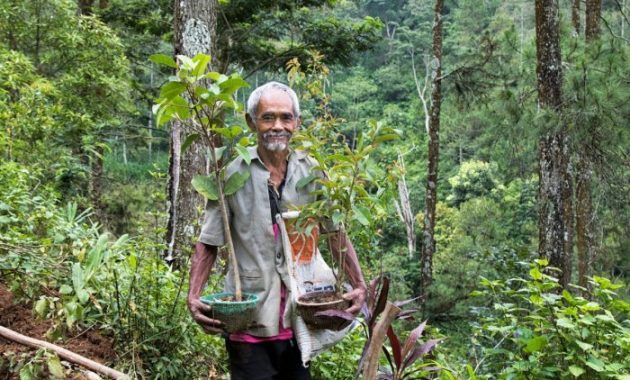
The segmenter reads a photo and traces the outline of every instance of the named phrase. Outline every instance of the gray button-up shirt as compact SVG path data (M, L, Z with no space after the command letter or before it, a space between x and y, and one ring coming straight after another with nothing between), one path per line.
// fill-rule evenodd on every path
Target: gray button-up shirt
M262 326L245 331L250 335L265 337L277 335L279 318L281 281L287 288L287 299L290 299L287 269L280 239L275 240L271 215L268 187L269 172L260 158L255 147L248 148L252 160L250 166L240 157L228 165L226 172L226 179L234 172L250 171L251 176L242 188L227 198L231 232L240 272L241 282L243 291L257 294L259 298L254 324ZM295 206L303 205L313 201L317 198L311 194L317 185L314 181L299 190L295 187L299 180L312 174L316 162L303 151L290 152L280 208L283 212ZM203 243L215 246L225 245L224 231L220 208L218 201L208 201L204 216L204 220L199 239ZM225 280L225 291L234 291L233 271L230 267Z

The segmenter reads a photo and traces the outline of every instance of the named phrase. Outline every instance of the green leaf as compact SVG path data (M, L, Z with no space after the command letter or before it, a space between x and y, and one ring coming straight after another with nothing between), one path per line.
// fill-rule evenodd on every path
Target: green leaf
M539 351L547 344L547 338L543 336L536 336L536 337L529 339L525 348L525 351L531 353Z
M592 349L593 347L593 345L579 340L575 340L576 343L582 350L587 351Z
M188 118L190 115L190 111L188 102L182 97L181 96L177 96L172 99L170 106L174 112L178 115L179 118L184 119Z
M80 290L83 290L84 286L83 270L82 269L79 263L74 263L72 267L72 280L75 291L78 294Z
M185 140L181 147L181 154L183 154L190 146L191 145L200 138L200 135L196 133L191 133L193 134L188 135Z
M248 149L240 145L235 145L235 149L240 157L249 165L251 162L251 157L249 152Z
M569 370L572 375L577 378L578 377L584 373L585 371L583 368L572 365L570 367L569 365Z
M296 184L296 189L299 190L303 188L313 181L314 180L318 178L316 175L310 174L312 175L309 175L300 179Z
M334 225L337 225L342 222L343 218L343 214L340 212L336 210L335 210L332 216L332 221Z
M530 273L530 276L535 280L542 280L543 276L541 272L537 269L539 268L532 268L529 273Z
M9 216L2 215L1 217L0 215L0 224L7 224L11 222L11 218L7 217Z
M370 221L370 216L369 211L366 207L353 205L352 209L354 213L352 217L360 223L365 226L369 225Z
M243 87L249 87L249 84L237 75L234 74L227 79L219 84L222 93L231 94L237 90Z
M21 368L19 372L20 380L31 380L35 378L33 373L32 370L32 364L28 364Z
M374 142L375 144L379 144L386 141L390 141L399 139L399 135L397 134L392 133L390 134L386 134L377 136L374 140Z
M155 63L166 66L174 68L177 68L177 65L173 58L169 56L162 54L154 54L149 57L149 60Z
M194 189L209 200L215 201L219 199L219 194L216 183L214 177L206 176L195 176L191 182Z
M161 87L160 92L160 98L170 100L179 95L186 90L186 85L182 83L178 82L169 82Z
M211 59L210 55L204 54L198 54L192 59L195 64L195 68L193 69L192 74L194 76L200 76L204 74L206 70L207 66Z
M56 356L53 356L49 357L47 363L48 369L53 376L60 378L64 378L65 376L64 369L60 362L60 361L59 357L55 355Z
M242 188L249 178L251 173L246 171L247 172L236 172L231 175L226 182L224 190L225 195L228 196L233 194L237 191Z
M89 294L86 290L82 289L78 291L77 292L77 296L81 304L85 304L89 299Z
M604 369L605 363L599 359L598 359L593 356L589 356L588 360L584 362L586 363L585 364L597 372L601 372L605 370Z
M45 318L48 311L48 302L45 298L41 298L36 302L35 306L35 310L37 314L40 318Z
M559 318L556 322L556 323L558 326L566 328L571 329L575 328L576 326L572 321L566 318Z
M71 287L68 285L64 284L59 288L59 292L64 295L67 295L72 293L72 287Z

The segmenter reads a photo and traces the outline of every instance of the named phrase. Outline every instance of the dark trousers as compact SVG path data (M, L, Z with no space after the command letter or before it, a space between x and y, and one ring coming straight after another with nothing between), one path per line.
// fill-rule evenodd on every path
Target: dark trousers
M226 338L226 346L229 360L231 379L234 380L310 380L311 378L308 368L305 368L302 364L300 351L295 340L286 340L255 343L233 342Z

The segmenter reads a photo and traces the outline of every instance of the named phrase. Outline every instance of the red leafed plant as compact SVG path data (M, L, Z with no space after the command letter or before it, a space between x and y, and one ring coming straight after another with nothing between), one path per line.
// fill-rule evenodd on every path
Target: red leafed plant
M412 315L416 310L402 310L401 307L415 300L413 299L394 303L387 301L389 289L389 281L387 277L380 276L370 282L368 302L364 305L363 312L366 317L365 324L368 337L361 358L357 372L357 378L361 372L364 379L400 380L408 378L414 374L421 375L416 378L425 378L421 373L438 371L442 369L434 360L426 361L417 366L412 366L416 361L423 358L427 354L441 341L437 339L430 339L423 343L418 342L421 337L426 325L426 321L423 322L412 331L401 346L401 340L392 327L392 322L397 319L413 319ZM381 349L389 363L389 368L382 368L378 374L378 366ZM383 345L386 336L389 339L391 350Z

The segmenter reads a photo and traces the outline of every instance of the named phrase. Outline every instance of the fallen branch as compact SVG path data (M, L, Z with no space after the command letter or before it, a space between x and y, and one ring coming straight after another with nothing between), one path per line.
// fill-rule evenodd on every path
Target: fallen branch
M34 348L43 348L51 351L55 353L60 357L66 360L107 376L113 379L129 380L131 378L123 373L89 359L63 348L48 342L32 338L21 334L0 325L0 337Z

